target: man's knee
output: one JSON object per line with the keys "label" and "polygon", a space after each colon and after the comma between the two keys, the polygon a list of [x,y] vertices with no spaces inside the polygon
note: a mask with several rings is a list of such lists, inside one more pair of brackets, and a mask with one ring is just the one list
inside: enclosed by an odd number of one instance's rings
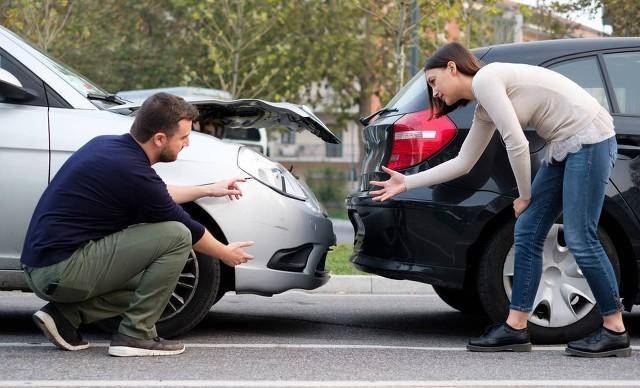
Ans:
{"label": "man's knee", "polygon": [[177,244],[187,247],[190,249],[192,244],[192,237],[191,232],[183,223],[176,221],[167,221],[165,226],[169,236],[175,236]]}

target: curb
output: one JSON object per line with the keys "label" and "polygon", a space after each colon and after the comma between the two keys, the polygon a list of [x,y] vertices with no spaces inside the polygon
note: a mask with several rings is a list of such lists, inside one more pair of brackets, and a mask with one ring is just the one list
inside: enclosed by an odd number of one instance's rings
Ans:
{"label": "curb", "polygon": [[318,294],[369,294],[374,295],[397,294],[420,295],[436,295],[431,285],[407,280],[398,280],[390,279],[374,275],[332,275],[329,281],[324,285],[314,290],[307,290],[306,292]]}

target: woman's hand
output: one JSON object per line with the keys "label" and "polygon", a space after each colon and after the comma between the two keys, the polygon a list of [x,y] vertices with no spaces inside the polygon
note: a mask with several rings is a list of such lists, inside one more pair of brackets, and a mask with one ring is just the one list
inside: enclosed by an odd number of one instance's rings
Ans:
{"label": "woman's hand", "polygon": [[526,209],[529,205],[531,201],[530,197],[529,199],[517,198],[517,199],[513,201],[513,206],[515,214],[515,217],[518,218]]}
{"label": "woman's hand", "polygon": [[370,181],[370,184],[374,186],[383,187],[380,190],[370,191],[373,200],[381,202],[391,198],[396,195],[406,191],[405,178],[403,174],[387,168],[383,166],[382,170],[391,176],[387,181]]}

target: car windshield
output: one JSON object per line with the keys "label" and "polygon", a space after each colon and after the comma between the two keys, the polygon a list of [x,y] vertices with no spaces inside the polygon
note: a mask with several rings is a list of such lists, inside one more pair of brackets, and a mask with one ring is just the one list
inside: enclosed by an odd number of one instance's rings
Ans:
{"label": "car windshield", "polygon": [[33,49],[32,54],[41,62],[59,75],[76,90],[83,95],[93,94],[97,95],[108,96],[109,93],[84,77],[72,70],[67,66],[53,59],[38,48],[26,39],[18,35],[11,31],[7,30],[10,33]]}

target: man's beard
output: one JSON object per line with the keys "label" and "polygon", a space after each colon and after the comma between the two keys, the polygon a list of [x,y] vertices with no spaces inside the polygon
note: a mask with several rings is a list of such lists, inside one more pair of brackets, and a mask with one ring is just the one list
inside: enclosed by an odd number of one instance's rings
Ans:
{"label": "man's beard", "polygon": [[177,154],[175,155],[171,154],[169,150],[165,148],[165,149],[162,150],[159,156],[159,162],[172,162],[176,160],[177,158]]}

